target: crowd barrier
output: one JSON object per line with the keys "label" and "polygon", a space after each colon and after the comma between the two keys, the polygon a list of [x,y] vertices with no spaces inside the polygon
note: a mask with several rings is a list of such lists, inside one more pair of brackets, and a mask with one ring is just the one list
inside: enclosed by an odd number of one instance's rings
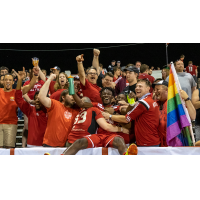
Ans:
{"label": "crowd barrier", "polygon": [[[138,147],[138,155],[200,155],[200,147]],[[51,154],[52,155],[58,155],[62,154],[65,149],[66,148],[16,148],[14,149],[0,149],[0,155],[43,155],[47,152]],[[79,151],[76,155],[119,155],[118,151],[117,149],[109,148],[91,148],[93,149],[88,149]]]}

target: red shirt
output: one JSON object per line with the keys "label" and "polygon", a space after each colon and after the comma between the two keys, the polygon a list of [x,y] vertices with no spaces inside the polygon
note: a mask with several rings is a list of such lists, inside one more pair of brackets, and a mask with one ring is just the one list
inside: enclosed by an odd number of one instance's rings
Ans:
{"label": "red shirt", "polygon": [[22,98],[22,91],[20,90],[16,90],[15,96],[16,100],[16,102],[21,110],[28,118],[28,133],[27,144],[37,146],[42,146],[43,144],[43,139],[47,125],[47,119],[48,121],[47,113],[45,108],[37,111],[35,108],[35,106],[32,106],[28,103]]}
{"label": "red shirt", "polygon": [[[146,79],[150,81],[152,85],[154,83],[155,79],[153,76],[146,74],[142,73],[138,78],[139,79]],[[153,92],[153,88],[151,86],[150,93]]]}
{"label": "red shirt", "polygon": [[80,109],[74,109],[66,106],[60,102],[57,101],[53,99],[51,99],[51,107],[49,108],[47,108],[48,118],[46,131],[44,136],[43,143],[44,144],[54,147],[64,147],[68,138],[69,133],[70,133],[74,123],[74,120],[77,115],[80,111]]}
{"label": "red shirt", "polygon": [[159,109],[157,103],[152,99],[150,95],[149,95],[143,99],[138,101],[135,106],[131,111],[127,113],[126,118],[127,121],[130,122],[135,119],[135,130],[136,142],[138,146],[151,146],[158,145],[161,143],[160,138],[158,131],[159,121]]}
{"label": "red shirt", "polygon": [[98,126],[97,122],[95,121],[101,118],[104,118],[101,113],[101,112],[98,108],[92,107],[93,108],[84,109],[81,111],[79,113],[76,117],[74,123],[74,125],[68,137],[68,141],[69,143],[73,143],[77,140],[82,138],[88,135],[91,135],[96,133]]}
{"label": "red shirt", "polygon": [[191,74],[192,76],[196,76],[196,72],[197,68],[194,64],[192,67],[187,66],[186,68],[186,72]]}
{"label": "red shirt", "polygon": [[[166,140],[167,128],[167,100],[166,100],[163,105],[161,104],[164,102],[157,101],[157,103],[159,107],[159,125],[158,130],[160,135],[161,141],[161,147],[168,147]],[[162,110],[160,110],[160,107],[162,106]]]}
{"label": "red shirt", "polygon": [[99,87],[95,84],[90,83],[86,78],[85,81],[85,85],[84,87],[82,83],[80,83],[80,88],[81,86],[82,92],[84,97],[89,97],[92,102],[95,102],[102,103],[102,101],[100,95],[101,88]]}
{"label": "red shirt", "polygon": [[53,93],[50,97],[52,99],[54,99],[58,101],[60,100],[60,96],[63,91],[67,89],[58,89],[57,91]]}
{"label": "red shirt", "polygon": [[[40,80],[34,85],[34,88],[30,90],[27,94],[31,100],[34,100],[34,96],[36,91],[40,91],[40,90],[44,84],[44,81]],[[30,84],[30,80],[28,81],[26,81],[23,86],[29,85]]]}
{"label": "red shirt", "polygon": [[57,81],[51,81],[49,88],[49,89],[51,96],[55,91],[54,86],[56,82]]}
{"label": "red shirt", "polygon": [[5,92],[2,87],[1,89],[0,87],[0,124],[12,124],[17,125],[18,121],[17,112],[17,107],[18,107],[16,102],[15,101],[15,92],[16,92],[13,88],[13,90],[9,92]]}

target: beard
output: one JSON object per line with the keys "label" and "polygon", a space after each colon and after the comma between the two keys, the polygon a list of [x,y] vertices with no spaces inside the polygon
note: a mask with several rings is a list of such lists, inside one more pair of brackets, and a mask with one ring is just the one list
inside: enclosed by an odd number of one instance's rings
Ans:
{"label": "beard", "polygon": [[74,107],[72,106],[76,103],[75,102],[67,101],[65,101],[64,105],[67,106],[71,107],[69,108]]}

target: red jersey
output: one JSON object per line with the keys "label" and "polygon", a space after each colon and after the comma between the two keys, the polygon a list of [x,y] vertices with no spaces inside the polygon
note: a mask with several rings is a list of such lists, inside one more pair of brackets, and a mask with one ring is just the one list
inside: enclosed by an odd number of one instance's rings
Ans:
{"label": "red jersey", "polygon": [[99,87],[95,84],[90,83],[86,78],[85,81],[85,85],[84,87],[82,83],[80,83],[80,88],[81,86],[82,92],[84,97],[89,97],[92,102],[95,102],[102,103],[102,101],[100,95],[101,88]]}
{"label": "red jersey", "polygon": [[136,142],[138,146],[151,146],[158,145],[161,143],[160,138],[158,131],[159,123],[159,111],[158,104],[152,99],[150,95],[148,95],[143,99],[138,101],[135,106],[131,111],[127,113],[126,118],[127,121],[130,122],[135,119],[135,130]]}
{"label": "red jersey", "polygon": [[47,113],[45,108],[37,111],[35,108],[35,106],[32,106],[28,103],[22,98],[22,91],[20,90],[16,90],[15,96],[16,100],[16,102],[21,110],[28,118],[28,134],[27,143],[28,145],[41,146],[43,145],[43,139],[47,125],[47,119],[48,121]]}
{"label": "red jersey", "polygon": [[[44,81],[40,80],[34,85],[33,89],[30,90],[27,94],[31,100],[34,100],[34,96],[36,91],[40,91],[40,90],[44,84]],[[23,86],[29,85],[30,84],[30,80],[28,81],[26,81]]]}
{"label": "red jersey", "polygon": [[197,68],[194,64],[192,67],[187,66],[186,68],[186,72],[191,74],[192,76],[196,76],[197,75],[196,72]]}
{"label": "red jersey", "polygon": [[49,89],[51,96],[55,91],[54,86],[56,82],[57,81],[51,81],[49,88]]}
{"label": "red jersey", "polygon": [[161,147],[168,147],[166,139],[167,129],[167,100],[163,103],[164,102],[157,101],[157,103],[159,107],[159,125],[158,130],[160,135],[161,141]]}
{"label": "red jersey", "polygon": [[104,118],[101,112],[98,108],[92,107],[93,108],[83,109],[82,111],[78,112],[80,113],[76,116],[73,127],[68,137],[68,141],[69,143],[73,143],[77,140],[82,138],[88,135],[96,134],[98,126],[97,122],[95,121],[101,118]]}
{"label": "red jersey", "polygon": [[[155,79],[153,76],[143,73],[139,75],[141,76],[138,77],[138,79],[146,79],[150,81],[152,85],[154,83]],[[153,88],[151,86],[150,93],[152,93],[153,92]]]}
{"label": "red jersey", "polygon": [[0,124],[13,124],[17,125],[18,121],[17,112],[17,104],[15,100],[15,92],[16,92],[13,88],[13,90],[9,92],[5,92],[2,87],[1,89],[0,87]]}
{"label": "red jersey", "polygon": [[54,99],[58,101],[60,100],[61,93],[65,90],[67,89],[58,89],[57,91],[53,93],[50,97],[52,99]]}

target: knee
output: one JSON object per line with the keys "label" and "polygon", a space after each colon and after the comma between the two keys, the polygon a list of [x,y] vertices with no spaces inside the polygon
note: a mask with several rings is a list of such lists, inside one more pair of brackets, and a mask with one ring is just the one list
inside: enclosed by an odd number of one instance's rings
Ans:
{"label": "knee", "polygon": [[77,140],[74,144],[79,150],[84,149],[86,149],[88,145],[88,142],[86,138],[82,138],[82,139]]}
{"label": "knee", "polygon": [[125,144],[124,139],[120,137],[115,137],[113,142],[113,146],[118,147],[121,145]]}

